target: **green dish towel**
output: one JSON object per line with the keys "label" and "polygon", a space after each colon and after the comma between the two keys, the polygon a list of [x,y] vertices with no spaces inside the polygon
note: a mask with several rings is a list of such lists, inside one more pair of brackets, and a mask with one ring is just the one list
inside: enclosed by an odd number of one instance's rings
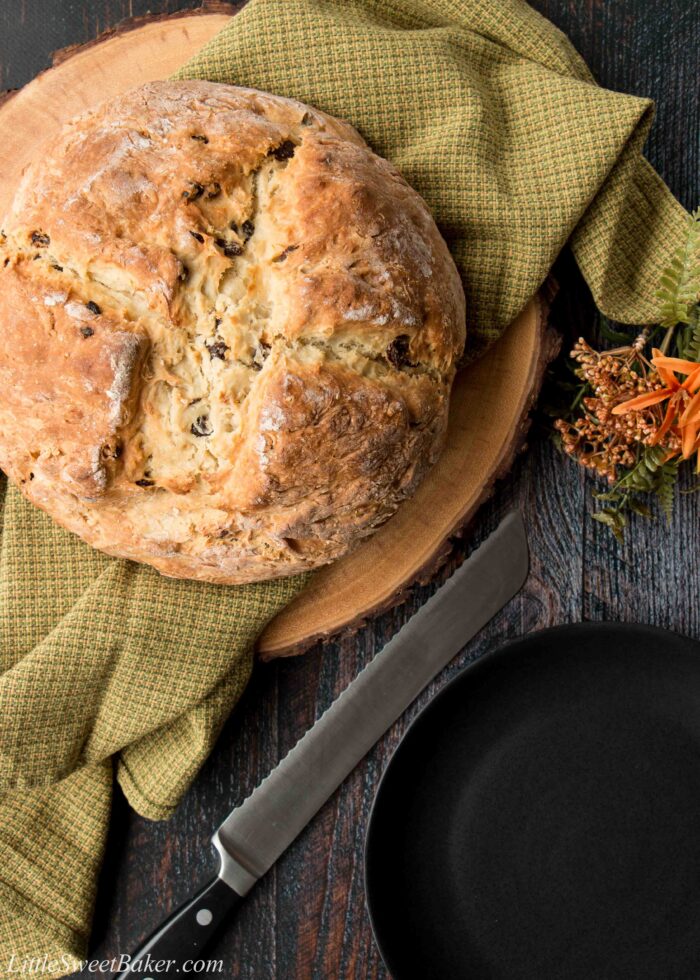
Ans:
{"label": "green dish towel", "polygon": [[[600,90],[566,38],[520,0],[253,0],[178,76],[236,83],[299,98],[353,122],[377,152],[393,160],[430,204],[463,275],[468,302],[470,354],[475,357],[496,339],[538,287],[567,239],[602,311],[619,320],[642,323],[656,318],[654,290],[667,256],[683,241],[685,213],[640,154],[653,113],[649,101]],[[63,975],[85,954],[95,887],[108,822],[113,769],[133,807],[157,820],[170,814],[204,759],[250,675],[252,642],[267,621],[304,586],[301,580],[228,588],[165,580],[147,568],[101,556],[53,524],[8,487],[3,504],[0,571],[0,973],[28,956],[48,957],[44,978]]]}

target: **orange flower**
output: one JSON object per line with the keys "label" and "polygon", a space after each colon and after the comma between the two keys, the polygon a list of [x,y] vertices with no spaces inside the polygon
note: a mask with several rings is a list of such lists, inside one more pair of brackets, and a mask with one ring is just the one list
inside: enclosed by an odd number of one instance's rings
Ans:
{"label": "orange flower", "polygon": [[[650,445],[657,445],[669,431],[674,431],[681,439],[682,458],[688,459],[694,452],[698,452],[697,469],[700,473],[700,363],[664,355],[659,349],[654,349],[651,361],[664,387],[654,391],[650,391],[623,402],[612,409],[613,414],[620,415],[632,411],[645,409],[664,402],[668,402],[662,423],[650,441]],[[682,383],[676,374],[687,375]]]}

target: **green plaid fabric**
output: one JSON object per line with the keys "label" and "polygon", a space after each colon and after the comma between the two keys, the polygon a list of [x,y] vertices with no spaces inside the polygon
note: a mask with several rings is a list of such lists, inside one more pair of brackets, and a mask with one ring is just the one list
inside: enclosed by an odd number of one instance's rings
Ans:
{"label": "green plaid fabric", "polygon": [[[227,28],[177,74],[256,87],[301,99],[351,121],[379,153],[393,160],[429,203],[463,275],[468,304],[470,357],[476,357],[495,340],[541,284],[561,247],[568,240],[603,312],[633,324],[656,319],[654,292],[663,264],[684,237],[684,212],[640,154],[653,111],[648,101],[601,90],[565,37],[520,0],[252,0]],[[249,678],[252,642],[268,620],[303,587],[302,579],[230,589],[164,579],[148,568],[99,556],[8,489],[4,498],[0,552],[0,946],[0,973],[28,956],[57,960],[41,976],[61,976],[85,953],[95,887],[109,815],[113,765],[131,804],[153,819],[168,817],[200,765]]]}
{"label": "green plaid fabric", "polygon": [[657,315],[654,292],[667,256],[684,241],[684,211],[640,153],[654,113],[651,101],[601,90],[565,35],[520,0],[253,0],[176,77],[196,77],[258,88],[300,99],[352,122],[376,152],[392,160],[428,203],[460,269],[467,297],[468,355],[475,359],[499,336],[541,284],[568,239],[601,311],[628,324],[654,321]]}
{"label": "green plaid fabric", "polygon": [[166,579],[148,567],[110,558],[92,550],[28,503],[4,480],[0,551],[0,978],[29,957],[54,965],[40,976],[61,976],[72,971],[86,951],[96,884],[110,815],[113,769],[134,809],[153,820],[169,816],[209,752],[225,720],[246,686],[251,671],[253,643],[267,622],[303,588],[303,577],[242,587],[225,587]]}

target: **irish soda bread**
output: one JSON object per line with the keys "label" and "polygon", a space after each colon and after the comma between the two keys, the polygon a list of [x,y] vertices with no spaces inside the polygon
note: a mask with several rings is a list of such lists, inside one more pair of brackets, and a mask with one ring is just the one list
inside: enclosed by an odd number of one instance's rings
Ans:
{"label": "irish soda bread", "polygon": [[27,172],[3,226],[0,262],[0,464],[28,498],[97,549],[153,565],[167,575],[227,583],[265,579],[315,567],[338,557],[384,522],[415,489],[440,452],[445,431],[450,389],[464,342],[464,298],[457,271],[425,204],[389,163],[373,154],[350,126],[303,104],[251,90],[201,82],[165,82],[146,85],[69,123]]}

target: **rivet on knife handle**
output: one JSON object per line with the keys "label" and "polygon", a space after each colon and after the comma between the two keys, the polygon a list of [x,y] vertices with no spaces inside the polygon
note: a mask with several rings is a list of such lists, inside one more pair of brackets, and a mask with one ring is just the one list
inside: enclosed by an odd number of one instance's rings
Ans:
{"label": "rivet on knife handle", "polygon": [[[119,974],[118,980],[153,980],[157,977],[194,973],[193,967],[216,930],[242,900],[220,877],[215,877],[171,915],[143,944],[130,958],[124,970]],[[172,966],[163,967],[166,962]]]}

